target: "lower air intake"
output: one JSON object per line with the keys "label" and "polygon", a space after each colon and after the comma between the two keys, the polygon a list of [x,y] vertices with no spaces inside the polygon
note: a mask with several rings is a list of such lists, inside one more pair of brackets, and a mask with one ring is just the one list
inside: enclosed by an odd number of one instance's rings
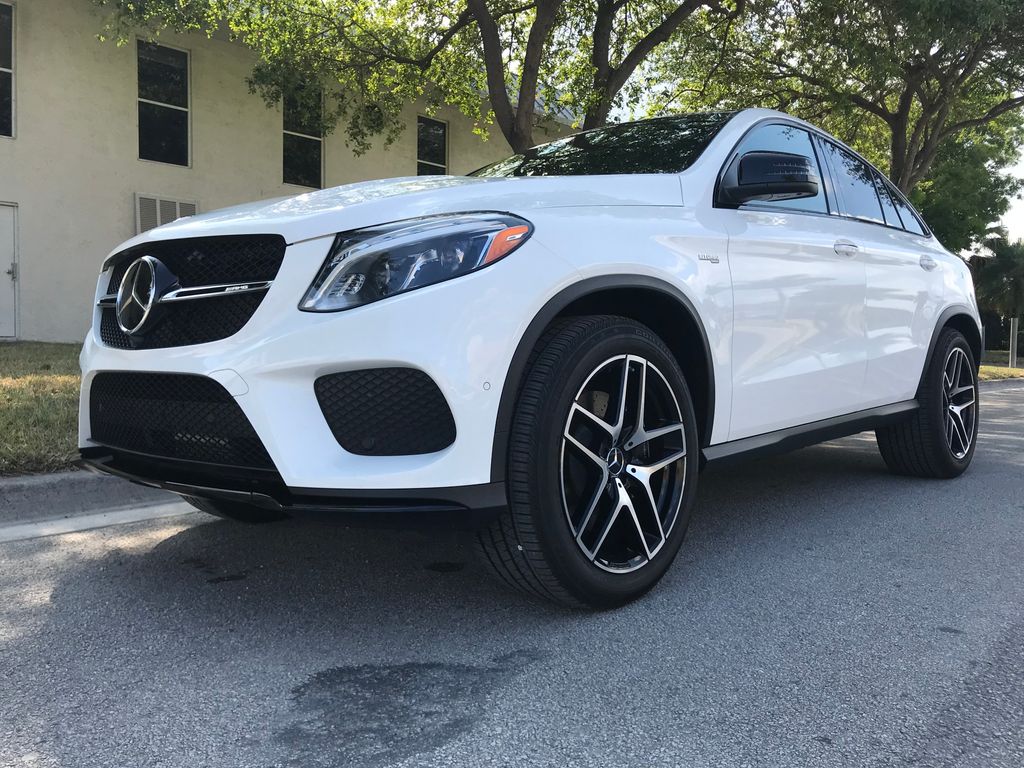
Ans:
{"label": "lower air intake", "polygon": [[451,445],[456,438],[456,427],[450,408],[436,383],[424,372],[408,368],[378,368],[332,374],[318,378],[315,383],[315,392],[323,414],[337,442],[348,452],[359,455],[385,456],[427,454],[439,451]]}
{"label": "lower air intake", "polygon": [[217,382],[207,377],[181,374],[102,372],[94,377],[90,389],[90,416],[92,440],[108,447],[165,458],[253,469],[274,469],[274,465],[261,441],[232,396]]}

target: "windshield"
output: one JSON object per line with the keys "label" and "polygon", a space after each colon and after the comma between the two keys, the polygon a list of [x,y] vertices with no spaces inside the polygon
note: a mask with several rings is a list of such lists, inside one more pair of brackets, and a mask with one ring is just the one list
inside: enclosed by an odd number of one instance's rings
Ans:
{"label": "windshield", "polygon": [[689,167],[700,155],[721,128],[735,113],[731,111],[674,116],[612,125],[580,133],[529,149],[525,152],[474,171],[470,176],[491,177],[677,173]]}

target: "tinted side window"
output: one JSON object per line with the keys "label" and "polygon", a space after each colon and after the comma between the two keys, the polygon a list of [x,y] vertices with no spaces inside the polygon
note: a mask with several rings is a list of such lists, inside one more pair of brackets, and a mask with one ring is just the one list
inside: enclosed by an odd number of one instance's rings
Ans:
{"label": "tinted side window", "polygon": [[903,225],[888,190],[881,177],[876,174],[875,179],[877,192],[882,205],[883,212],[886,224],[894,227],[903,228]]}
{"label": "tinted side window", "polygon": [[763,207],[792,209],[827,213],[827,206],[821,170],[808,132],[794,126],[774,124],[758,126],[748,133],[737,147],[739,154],[756,151],[782,152],[801,155],[810,159],[819,179],[819,187],[817,196],[790,200],[768,201],[752,201],[743,205],[742,209]]}
{"label": "tinted side window", "polygon": [[905,229],[912,233],[920,235],[925,235],[925,230],[919,218],[915,212],[898,191],[889,186],[890,193],[893,201],[899,211]]}
{"label": "tinted side window", "polygon": [[832,167],[843,213],[850,216],[884,224],[884,218],[878,196],[876,192],[873,172],[869,166],[852,154],[830,142],[824,142],[825,151]]}

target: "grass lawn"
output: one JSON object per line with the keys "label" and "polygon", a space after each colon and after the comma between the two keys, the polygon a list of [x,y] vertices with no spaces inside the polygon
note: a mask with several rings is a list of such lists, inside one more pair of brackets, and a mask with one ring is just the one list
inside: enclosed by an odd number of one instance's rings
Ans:
{"label": "grass lawn", "polygon": [[[28,342],[0,344],[0,476],[66,470],[76,455],[77,412],[79,392],[78,345]],[[1006,368],[1007,352],[986,352],[980,375],[981,380],[997,380],[1024,376],[1024,368]]]}
{"label": "grass lawn", "polygon": [[999,380],[1024,377],[1024,368],[1008,368],[1009,352],[1005,350],[986,350],[983,355],[979,378],[983,381]]}
{"label": "grass lawn", "polygon": [[78,355],[81,345],[18,342],[0,344],[0,476],[67,469],[77,454],[77,414],[79,391]]}

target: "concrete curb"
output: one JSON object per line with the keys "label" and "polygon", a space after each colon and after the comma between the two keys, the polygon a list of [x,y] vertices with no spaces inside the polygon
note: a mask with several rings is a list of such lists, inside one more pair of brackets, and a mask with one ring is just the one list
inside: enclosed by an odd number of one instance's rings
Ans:
{"label": "concrete curb", "polygon": [[0,525],[70,517],[106,511],[112,508],[143,507],[172,502],[179,497],[163,491],[138,485],[110,476],[102,476],[82,471],[69,471],[57,473],[0,478]]}

